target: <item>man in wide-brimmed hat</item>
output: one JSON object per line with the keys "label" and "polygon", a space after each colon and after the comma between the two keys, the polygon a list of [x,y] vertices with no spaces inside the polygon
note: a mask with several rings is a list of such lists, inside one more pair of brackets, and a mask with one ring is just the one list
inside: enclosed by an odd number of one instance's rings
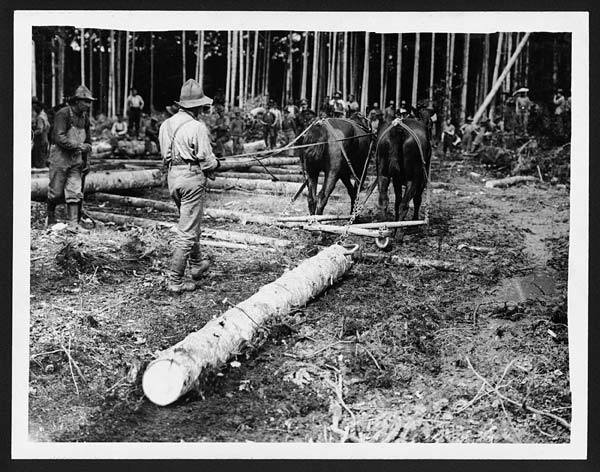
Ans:
{"label": "man in wide-brimmed hat", "polygon": [[517,125],[517,129],[527,136],[528,133],[528,122],[529,118],[530,110],[533,105],[531,101],[528,96],[529,89],[525,87],[522,87],[515,91],[515,95],[517,95],[515,102],[515,109]]}
{"label": "man in wide-brimmed hat", "polygon": [[[219,165],[211,148],[209,131],[205,123],[199,120],[200,115],[208,113],[213,100],[205,95],[201,85],[191,78],[183,84],[178,105],[180,110],[162,124],[159,131],[159,137],[161,153],[168,169],[168,189],[179,210],[180,216],[172,244],[174,249],[168,274],[167,288],[170,292],[177,293],[194,290],[196,286],[195,281],[200,279],[209,266],[208,261],[202,258],[198,241],[200,237],[204,195],[208,177]],[[189,259],[192,281],[185,281],[184,274]]]}
{"label": "man in wide-brimmed hat", "polygon": [[87,166],[87,158],[91,151],[91,141],[89,112],[92,101],[96,100],[85,85],[80,85],[71,97],[68,104],[55,113],[51,138],[53,143],[50,149],[49,162],[49,179],[47,209],[47,226],[56,223],[55,209],[58,203],[65,201],[67,206],[67,214],[69,226],[73,229],[80,227],[81,215],[81,203],[83,199],[82,172]]}

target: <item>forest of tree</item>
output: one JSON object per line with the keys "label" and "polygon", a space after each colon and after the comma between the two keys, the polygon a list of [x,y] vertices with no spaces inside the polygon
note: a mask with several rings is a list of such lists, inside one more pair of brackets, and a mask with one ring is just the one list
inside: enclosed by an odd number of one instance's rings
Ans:
{"label": "forest of tree", "polygon": [[[85,83],[99,100],[94,106],[94,112],[113,116],[122,113],[129,87],[135,87],[145,99],[147,112],[161,110],[178,98],[181,83],[192,76],[203,83],[205,93],[228,107],[254,105],[258,96],[268,96],[279,103],[306,98],[313,109],[336,90],[342,91],[344,98],[354,93],[363,110],[377,101],[383,108],[391,100],[405,100],[413,105],[431,99],[439,110],[460,120],[477,110],[523,39],[526,33],[512,32],[490,34],[416,33],[385,34],[360,32],[270,31],[193,31],[131,32],[115,30],[85,29],[64,26],[60,27],[33,27],[33,93],[48,106],[56,106],[81,83]],[[550,103],[555,88],[561,87],[570,95],[571,75],[571,35],[567,33],[531,33],[496,95],[497,101],[522,86],[529,87],[531,100]]]}

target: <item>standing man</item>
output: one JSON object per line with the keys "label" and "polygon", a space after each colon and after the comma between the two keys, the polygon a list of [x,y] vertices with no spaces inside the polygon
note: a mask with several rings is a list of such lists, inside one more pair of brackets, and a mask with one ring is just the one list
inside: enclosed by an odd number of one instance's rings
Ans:
{"label": "standing man", "polygon": [[528,96],[528,88],[523,87],[514,92],[517,96],[515,103],[515,109],[517,121],[517,127],[521,130],[523,134],[528,135],[528,122],[529,118],[530,110],[533,105]]}
{"label": "standing man", "polygon": [[360,111],[360,107],[353,94],[348,95],[347,105],[348,103],[347,112],[347,116],[348,118],[354,114]]}
{"label": "standing man", "polygon": [[567,102],[562,89],[558,88],[553,97],[553,102],[555,106],[554,114],[556,119],[557,132],[561,137],[564,133],[564,123],[563,119],[566,111],[566,106]]}
{"label": "standing man", "polygon": [[35,119],[32,123],[33,139],[31,165],[35,168],[42,168],[46,166],[46,162],[48,158],[49,144],[48,136],[50,128],[50,125],[48,117],[44,110],[43,103],[39,101],[36,97],[32,97],[32,108],[35,113]]}
{"label": "standing man", "polygon": [[80,85],[76,90],[68,105],[57,111],[55,115],[52,136],[53,143],[50,150],[49,163],[49,180],[47,204],[47,227],[56,223],[55,211],[56,205],[64,200],[67,206],[67,214],[69,226],[73,229],[77,229],[80,225],[81,213],[81,205],[83,198],[82,175],[87,169],[87,158],[92,149],[91,144],[89,112],[92,101],[96,100],[85,85]]}
{"label": "standing man", "polygon": [[244,153],[243,143],[244,145],[244,135],[246,127],[239,108],[233,110],[234,116],[231,122],[231,135],[233,142],[233,154],[236,155]]}
{"label": "standing man", "polygon": [[137,138],[140,130],[140,126],[141,112],[144,106],[144,101],[135,88],[130,88],[130,94],[127,100],[128,111],[129,121],[129,129],[132,137]]}
{"label": "standing man", "polygon": [[384,110],[384,120],[386,123],[390,123],[395,119],[396,115],[396,113],[395,104],[393,100],[390,100],[388,105]]}
{"label": "standing man", "polygon": [[[179,220],[172,245],[174,249],[168,274],[167,290],[173,293],[196,290],[195,281],[200,279],[209,266],[208,261],[202,259],[199,246],[204,196],[208,176],[220,166],[211,149],[209,131],[205,123],[199,120],[200,115],[208,113],[213,100],[204,95],[201,84],[190,78],[181,88],[179,107],[179,111],[162,124],[159,131],[159,137],[161,153],[168,170],[168,185],[169,191],[179,210]],[[184,275],[188,258],[193,281],[184,281]]]}
{"label": "standing man", "polygon": [[316,113],[308,107],[308,103],[306,99],[302,99],[300,103],[300,109],[297,120],[297,131],[300,132],[304,131],[316,118]]}
{"label": "standing man", "polygon": [[341,91],[336,91],[333,95],[333,99],[329,102],[333,116],[339,118],[345,116],[346,112],[347,106],[343,99],[342,100],[342,95]]}

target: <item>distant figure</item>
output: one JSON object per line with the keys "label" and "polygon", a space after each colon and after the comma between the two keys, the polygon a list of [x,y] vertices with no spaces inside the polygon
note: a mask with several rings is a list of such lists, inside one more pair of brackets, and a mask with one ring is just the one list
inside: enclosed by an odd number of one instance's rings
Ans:
{"label": "distant figure", "polygon": [[244,142],[245,123],[241,115],[241,110],[238,108],[234,108],[234,117],[232,118],[230,123],[231,135],[233,142],[233,151],[234,155],[242,154],[244,150],[243,146]]}
{"label": "distant figure", "polygon": [[292,100],[289,100],[285,108],[289,113],[289,115],[292,120],[296,120],[299,111],[298,107],[294,104]]}
{"label": "distant figure", "polygon": [[264,115],[264,122],[266,123],[265,132],[265,143],[268,149],[273,149],[276,147],[278,134],[281,128],[282,118],[281,112],[278,107],[274,100],[269,100],[269,107],[267,111]]}
{"label": "distant figure", "polygon": [[151,143],[154,142],[156,145],[158,150],[160,151],[160,142],[158,137],[159,131],[160,126],[158,121],[155,117],[151,117],[150,121],[148,125],[145,129],[145,154],[150,155],[153,151]]}
{"label": "distant figure", "polygon": [[452,150],[454,147],[460,143],[460,138],[456,134],[455,127],[452,123],[450,118],[448,118],[445,123],[442,135],[443,154],[445,159],[448,150]]}
{"label": "distant figure", "polygon": [[517,130],[521,132],[526,135],[528,134],[528,126],[530,110],[533,104],[530,100],[528,96],[529,88],[522,87],[515,92],[517,96],[515,103],[515,109],[517,125]]}
{"label": "distant figure", "polygon": [[110,143],[114,154],[118,152],[118,142],[123,140],[127,138],[128,132],[128,124],[123,119],[123,115],[118,113],[117,117],[117,121],[114,122],[111,131],[111,136]]}
{"label": "distant figure", "polygon": [[297,131],[300,132],[304,131],[316,118],[316,113],[308,107],[308,103],[306,99],[302,99],[300,103],[300,109],[297,120]]}
{"label": "distant figure", "polygon": [[344,117],[346,113],[346,104],[342,98],[342,94],[340,91],[336,91],[333,95],[333,99],[329,103],[333,118],[334,117]]}
{"label": "distant figure", "polygon": [[386,123],[390,123],[395,119],[396,115],[395,102],[392,100],[390,100],[387,107],[384,110],[384,120]]}
{"label": "distant figure", "polygon": [[140,126],[141,112],[144,106],[144,101],[135,88],[130,88],[130,94],[127,100],[128,115],[130,127],[130,132],[132,137],[137,138],[140,130]]}
{"label": "distant figure", "polygon": [[217,116],[212,130],[215,134],[215,155],[218,157],[222,157],[226,155],[226,151],[225,144],[229,141],[230,137],[230,122],[229,117],[225,115],[223,106],[215,107],[217,111]]}
{"label": "distant figure", "polygon": [[555,106],[554,112],[557,129],[557,133],[562,136],[564,133],[564,120],[566,113],[567,101],[562,89],[558,88],[553,97],[553,102]]}
{"label": "distant figure", "polygon": [[32,97],[32,132],[33,138],[32,147],[31,164],[33,168],[46,168],[49,150],[49,139],[50,123],[42,103],[36,97]]}
{"label": "distant figure", "polygon": [[289,115],[291,115],[287,107],[284,111],[284,117],[282,123],[282,129],[284,136],[284,145],[291,143],[295,138],[297,133],[296,124],[295,120]]}
{"label": "distant figure", "polygon": [[320,118],[324,118],[333,116],[333,110],[331,105],[331,101],[329,96],[325,96],[323,101],[319,109],[319,116]]}
{"label": "distant figure", "polygon": [[360,106],[358,102],[356,100],[354,95],[350,94],[349,96],[348,94],[347,107],[347,117],[351,116],[355,113],[359,112]]}
{"label": "distant figure", "polygon": [[[368,115],[368,121],[372,131],[376,136],[381,124],[382,118],[381,109],[373,107],[370,111]],[[377,102],[373,105],[377,106]]]}
{"label": "distant figure", "polygon": [[466,118],[466,122],[460,128],[462,136],[462,140],[463,148],[465,152],[471,152],[473,149],[473,142],[478,131],[477,126],[473,124],[473,118],[469,116]]}

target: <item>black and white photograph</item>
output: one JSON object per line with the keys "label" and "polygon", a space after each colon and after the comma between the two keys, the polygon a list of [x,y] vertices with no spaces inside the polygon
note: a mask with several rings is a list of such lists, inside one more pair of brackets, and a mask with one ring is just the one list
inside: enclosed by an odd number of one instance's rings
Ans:
{"label": "black and white photograph", "polygon": [[263,12],[75,11],[15,11],[15,86],[13,370],[13,458],[447,458],[582,459],[587,452],[588,148],[588,14],[584,12]]}

